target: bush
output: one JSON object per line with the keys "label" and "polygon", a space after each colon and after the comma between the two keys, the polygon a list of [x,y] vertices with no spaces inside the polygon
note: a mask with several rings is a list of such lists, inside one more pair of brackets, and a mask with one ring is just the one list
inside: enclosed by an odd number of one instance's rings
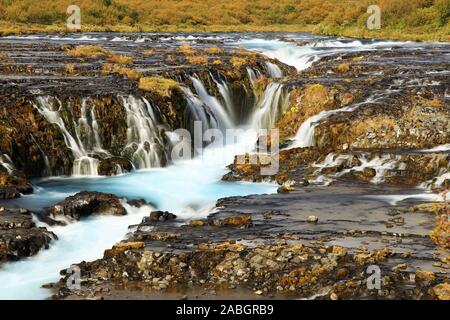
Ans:
{"label": "bush", "polygon": [[143,90],[148,91],[155,92],[164,97],[165,96],[169,96],[171,91],[174,89],[179,87],[179,83],[171,79],[155,77],[141,77],[139,83],[139,88]]}

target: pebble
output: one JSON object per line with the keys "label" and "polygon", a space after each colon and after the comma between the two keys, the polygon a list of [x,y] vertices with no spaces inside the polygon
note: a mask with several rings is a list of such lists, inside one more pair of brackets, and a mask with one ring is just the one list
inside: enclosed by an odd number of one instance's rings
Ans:
{"label": "pebble", "polygon": [[330,299],[333,300],[338,300],[338,298],[337,294],[333,292],[332,294],[331,292]]}
{"label": "pebble", "polygon": [[254,292],[256,295],[262,295],[263,293],[263,291],[262,290],[258,290]]}
{"label": "pebble", "polygon": [[309,223],[317,223],[319,219],[318,218],[318,217],[311,215],[312,216],[308,216],[307,221]]}

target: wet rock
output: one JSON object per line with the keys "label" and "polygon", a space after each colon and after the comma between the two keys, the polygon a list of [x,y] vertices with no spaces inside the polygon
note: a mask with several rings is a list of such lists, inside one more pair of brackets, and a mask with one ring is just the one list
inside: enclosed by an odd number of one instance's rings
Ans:
{"label": "wet rock", "polygon": [[420,270],[416,270],[415,275],[415,280],[420,283],[427,282],[429,283],[435,281],[436,277],[434,273],[435,272]]}
{"label": "wet rock", "polygon": [[242,215],[244,216],[239,216],[227,217],[223,219],[223,225],[228,226],[243,226],[251,224],[252,220],[252,217],[249,215]]}
{"label": "wet rock", "polygon": [[313,223],[313,224],[317,223],[319,219],[318,218],[318,217],[312,215],[307,217],[307,222],[309,223]]}
{"label": "wet rock", "polygon": [[437,299],[442,300],[450,300],[450,283],[443,283],[436,286],[432,289],[434,294],[436,295]]}
{"label": "wet rock", "polygon": [[125,209],[122,205],[120,199],[116,196],[112,194],[96,192],[91,192],[83,191],[67,198],[61,202],[47,208],[47,213],[55,217],[58,216],[65,216],[79,221],[82,217],[93,215],[126,215],[127,213]]}
{"label": "wet rock", "polygon": [[195,227],[199,227],[207,225],[207,222],[204,220],[191,220],[189,223],[189,225]]}
{"label": "wet rock", "polygon": [[296,190],[295,189],[293,186],[289,185],[283,185],[277,189],[277,192],[280,193],[288,193]]}
{"label": "wet rock", "polygon": [[18,176],[11,175],[7,173],[0,173],[0,199],[4,200],[18,198],[23,194],[30,194],[33,192],[33,188],[30,182],[25,178]]}
{"label": "wet rock", "polygon": [[100,161],[98,167],[98,174],[104,176],[111,176],[123,173],[132,171],[133,167],[131,163],[128,159],[119,157],[114,157],[112,158],[108,158]]}
{"label": "wet rock", "polygon": [[44,228],[38,228],[34,223],[30,212],[25,209],[5,209],[0,214],[0,263],[8,261],[15,261],[25,257],[33,256],[43,248],[47,249],[52,240],[57,239],[56,235]]}
{"label": "wet rock", "polygon": [[177,218],[177,216],[169,212],[165,211],[152,211],[149,217],[151,221],[164,221],[173,220]]}
{"label": "wet rock", "polygon": [[147,204],[147,203],[145,199],[133,199],[135,200],[131,200],[127,201],[128,204],[135,207],[139,208]]}

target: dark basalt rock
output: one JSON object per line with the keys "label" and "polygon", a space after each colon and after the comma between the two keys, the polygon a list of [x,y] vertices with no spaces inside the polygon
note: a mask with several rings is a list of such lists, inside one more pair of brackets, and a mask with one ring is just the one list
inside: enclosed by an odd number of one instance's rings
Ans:
{"label": "dark basalt rock", "polygon": [[153,211],[150,213],[149,220],[152,221],[163,221],[172,220],[176,219],[177,216],[169,212],[165,211]]}
{"label": "dark basalt rock", "polygon": [[17,176],[10,175],[6,173],[0,173],[0,199],[4,200],[17,198],[21,196],[21,194],[29,194],[33,192],[33,188],[30,182],[25,178]]}
{"label": "dark basalt rock", "polygon": [[47,213],[53,216],[59,216],[61,215],[69,217],[76,220],[80,220],[83,217],[94,215],[126,215],[127,213],[120,200],[117,196],[108,193],[92,192],[83,191],[67,198],[59,203],[47,208]]}
{"label": "dark basalt rock", "polygon": [[111,176],[116,175],[123,172],[127,172],[132,171],[133,167],[131,163],[128,159],[119,157],[115,157],[106,159],[100,161],[98,168],[98,174],[104,176]]}
{"label": "dark basalt rock", "polygon": [[32,219],[31,213],[25,209],[10,209],[0,208],[0,264],[9,261],[15,261],[21,258],[31,256],[36,254],[43,248],[47,249],[50,243],[53,239],[57,239],[56,235],[45,228],[40,228],[36,227]]}

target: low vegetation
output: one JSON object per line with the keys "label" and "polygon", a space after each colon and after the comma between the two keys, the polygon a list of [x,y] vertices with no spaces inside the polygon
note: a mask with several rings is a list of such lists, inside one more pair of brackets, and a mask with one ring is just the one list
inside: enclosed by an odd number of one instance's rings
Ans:
{"label": "low vegetation", "polygon": [[[450,0],[301,0],[281,0],[277,1],[265,0],[230,0],[225,2],[210,0],[197,1],[191,0],[79,0],[75,3],[82,9],[82,31],[121,31],[125,32],[138,31],[167,32],[184,31],[188,32],[217,31],[222,32],[245,31],[312,31],[319,34],[340,35],[362,37],[385,37],[401,39],[450,41]],[[58,1],[44,0],[39,1],[27,0],[16,1],[8,0],[0,0],[0,31],[4,33],[65,31],[67,15],[66,10],[69,5],[73,4],[73,0],[62,0]],[[366,27],[368,5],[379,5],[382,11],[382,29],[369,31]]]}
{"label": "low vegetation", "polygon": [[445,187],[442,193],[444,199],[443,203],[435,204],[434,211],[436,215],[436,225],[431,234],[431,238],[434,243],[439,246],[443,249],[447,251],[447,254],[449,254],[450,246],[450,207],[446,197],[446,193],[450,190],[450,186],[445,182]]}
{"label": "low vegetation", "polygon": [[127,79],[132,80],[137,80],[141,77],[141,73],[135,69],[116,64],[104,64],[102,68],[102,74],[105,75],[117,74],[125,76]]}
{"label": "low vegetation", "polygon": [[139,80],[139,88],[146,91],[150,91],[155,92],[164,97],[165,96],[170,96],[171,91],[174,89],[179,87],[179,83],[171,79],[156,77],[141,77]]}
{"label": "low vegetation", "polygon": [[91,58],[106,58],[109,62],[117,64],[126,65],[132,65],[133,61],[132,57],[127,56],[118,54],[108,50],[96,45],[84,45],[80,46],[77,46],[73,48],[66,48],[67,55],[80,59]]}

